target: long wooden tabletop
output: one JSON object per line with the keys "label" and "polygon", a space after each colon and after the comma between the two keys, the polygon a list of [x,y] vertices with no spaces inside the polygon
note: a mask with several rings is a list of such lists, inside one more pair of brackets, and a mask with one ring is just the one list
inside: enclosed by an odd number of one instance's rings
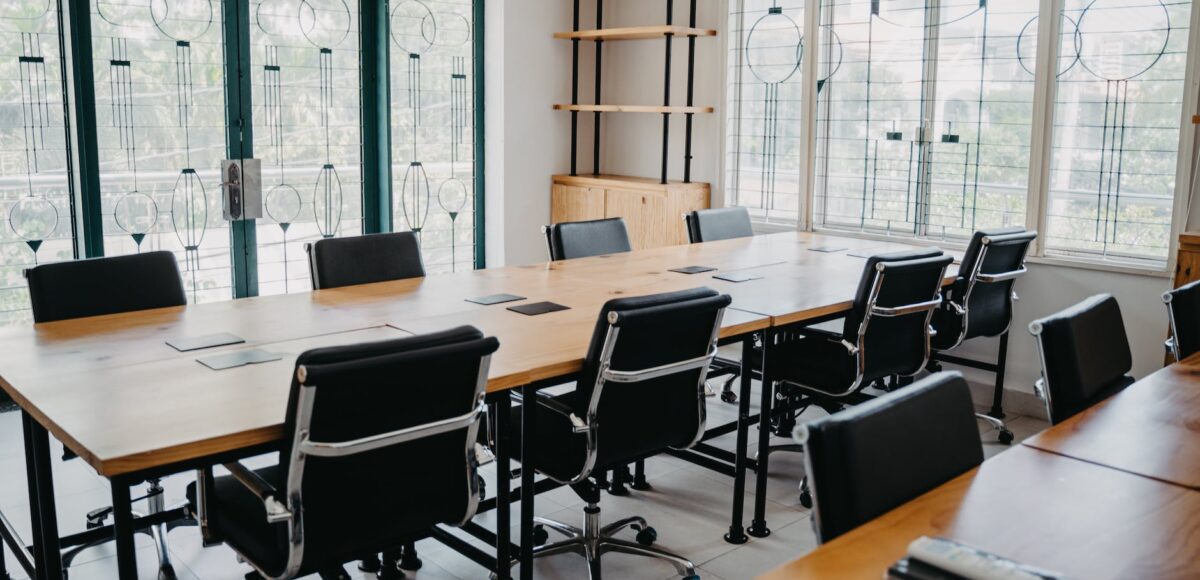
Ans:
{"label": "long wooden tabletop", "polygon": [[[502,345],[493,358],[487,389],[495,391],[578,371],[600,307],[610,299],[707,285],[734,297],[721,329],[722,337],[737,336],[776,325],[822,317],[849,309],[865,259],[851,254],[909,249],[913,246],[795,232],[558,262],[482,270],[335,289],[113,315],[0,330],[0,385],[27,412],[101,474],[111,476],[275,441],[282,437],[283,413],[295,355],[307,348],[437,330],[470,323],[499,338]],[[256,347],[287,354],[281,361],[214,372],[195,362],[198,356]],[[513,304],[479,306],[464,299],[498,293],[518,294],[532,301],[552,300],[571,309],[529,318],[505,309]],[[166,345],[166,340],[204,335],[226,331],[245,339],[247,343],[182,354]],[[723,271],[754,269],[764,278],[738,284],[717,280],[709,273],[689,276],[668,270],[691,265],[713,266]],[[830,246],[846,249],[825,254],[810,249]]]}
{"label": "long wooden tabletop", "polygon": [[1073,578],[1200,578],[1200,492],[1019,445],[991,459],[975,469],[761,577],[767,580],[814,578],[881,579],[889,566],[906,555],[908,543],[921,536],[946,537],[1030,565],[1062,573]]}
{"label": "long wooden tabletop", "polygon": [[1025,441],[1024,445],[1194,489],[1200,491],[1200,353],[1166,367],[1135,383],[1116,395]]}

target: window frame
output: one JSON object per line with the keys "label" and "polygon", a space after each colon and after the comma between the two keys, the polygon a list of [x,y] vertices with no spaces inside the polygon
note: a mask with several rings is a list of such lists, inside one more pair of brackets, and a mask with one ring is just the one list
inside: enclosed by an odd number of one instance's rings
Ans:
{"label": "window frame", "polygon": [[[1192,115],[1200,113],[1200,5],[1193,4],[1190,15],[1187,61],[1180,114],[1180,127],[1168,254],[1162,263],[1110,260],[1097,257],[1048,254],[1040,236],[1029,249],[1029,262],[1034,263],[1167,278],[1175,269],[1179,235],[1186,229],[1190,211],[1189,189],[1194,178],[1193,160],[1198,143],[1191,122]],[[1025,228],[1046,232],[1049,195],[1048,191],[1053,151],[1053,126],[1057,93],[1055,67],[1041,65],[1057,61],[1059,48],[1058,37],[1064,0],[1041,0],[1039,4],[1039,22],[1052,22],[1053,26],[1039,26],[1035,81]],[[820,226],[814,219],[816,188],[815,164],[817,124],[816,114],[817,100],[815,79],[821,47],[817,42],[815,50],[806,50],[802,56],[801,165],[804,177],[801,182],[798,230],[893,242],[898,239],[931,240],[922,233],[915,235],[893,235]],[[825,12],[822,0],[807,0],[804,11],[804,38],[816,38]],[[722,119],[722,179],[728,175],[728,121]],[[727,43],[723,58],[723,98],[727,98],[732,52]],[[964,249],[967,240],[937,240],[940,245],[955,249]],[[732,6],[740,6],[744,0],[727,0],[725,15]],[[718,205],[726,205],[722,189]],[[738,103],[724,103],[735,108]]]}

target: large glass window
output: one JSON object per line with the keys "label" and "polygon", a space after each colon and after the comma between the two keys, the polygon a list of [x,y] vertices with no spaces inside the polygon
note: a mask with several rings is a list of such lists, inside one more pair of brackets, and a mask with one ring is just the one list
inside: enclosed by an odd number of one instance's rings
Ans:
{"label": "large glass window", "polygon": [[471,0],[402,0],[392,3],[390,52],[392,116],[393,229],[419,232],[427,270],[434,273],[473,268],[475,245],[475,72],[474,51],[475,31]]}
{"label": "large glass window", "polygon": [[735,0],[730,2],[728,25],[729,62],[727,92],[726,175],[726,204],[749,207],[753,219],[760,223],[797,224],[801,204],[801,161],[802,69],[804,17],[805,0]]}
{"label": "large glass window", "polygon": [[1030,34],[1029,23],[1038,14],[1037,0],[1008,0],[1004,2],[899,0],[893,2],[824,0],[822,18],[823,45],[832,44],[842,53],[840,67],[828,70],[828,78],[818,95],[818,154],[814,220],[817,226],[864,231],[962,239],[978,228],[1024,224],[1034,90],[1031,60],[1036,51],[1036,34]]}
{"label": "large glass window", "polygon": [[189,298],[198,302],[228,299],[233,297],[229,226],[222,216],[220,167],[226,153],[225,57],[221,0],[157,0],[153,2],[125,2],[93,0],[91,13],[94,86],[105,256],[169,249],[177,255]]}
{"label": "large glass window", "polygon": [[1066,0],[1062,17],[1063,34],[1073,41],[1064,42],[1059,62],[1052,167],[1047,205],[1046,248],[1051,253],[1099,256],[1112,259],[1166,260],[1170,243],[1179,133],[1185,76],[1191,3],[1184,0]]}
{"label": "large glass window", "polygon": [[64,119],[63,56],[60,51],[57,7],[49,0],[0,3],[0,204],[0,218],[5,219],[0,231],[0,325],[30,320],[28,295],[22,270],[37,263],[72,259],[74,255],[72,236],[73,206],[68,173],[69,157]]}
{"label": "large glass window", "polygon": [[311,284],[304,245],[321,238],[362,234],[362,155],[359,6],[356,0],[262,0],[251,5],[251,57],[255,155],[262,163],[264,212],[257,231],[259,293],[263,295],[310,290]]}

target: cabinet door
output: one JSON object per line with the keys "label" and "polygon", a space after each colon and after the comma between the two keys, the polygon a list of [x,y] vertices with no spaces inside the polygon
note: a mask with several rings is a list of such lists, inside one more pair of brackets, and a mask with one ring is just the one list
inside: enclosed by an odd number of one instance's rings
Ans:
{"label": "cabinet door", "polygon": [[673,245],[675,237],[673,228],[678,228],[680,224],[670,222],[673,217],[677,222],[683,218],[676,216],[670,216],[666,192],[648,192],[614,189],[608,189],[606,197],[607,217],[620,217],[625,220],[633,249],[641,249]]}
{"label": "cabinet door", "polygon": [[601,219],[605,217],[605,193],[604,189],[553,184],[552,189],[552,196],[551,219],[552,223]]}

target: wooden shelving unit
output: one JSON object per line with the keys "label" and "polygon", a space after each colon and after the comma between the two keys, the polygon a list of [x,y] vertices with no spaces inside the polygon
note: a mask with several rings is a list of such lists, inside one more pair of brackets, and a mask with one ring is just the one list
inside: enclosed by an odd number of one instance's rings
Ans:
{"label": "wooden shelving unit", "polygon": [[555,33],[554,38],[559,39],[593,41],[598,40],[620,41],[625,40],[648,40],[661,39],[667,36],[682,37],[699,37],[716,36],[717,32],[715,29],[706,29],[668,25],[655,25],[653,26],[643,26],[603,29],[583,30]]}
{"label": "wooden shelving unit", "polygon": [[555,104],[554,109],[559,110],[585,112],[630,113],[688,114],[705,113],[711,113],[715,111],[713,107],[660,106],[644,105],[587,105]]}
{"label": "wooden shelving unit", "polygon": [[[674,1],[666,1],[666,22],[662,25],[605,28],[603,24],[604,0],[597,0],[595,29],[581,30],[579,4],[575,3],[573,31],[553,34],[555,38],[572,41],[573,58],[571,104],[555,104],[553,109],[570,112],[571,118],[570,175],[554,175],[552,181],[551,217],[554,222],[620,217],[626,220],[633,248],[639,248],[687,243],[686,228],[681,216],[685,212],[709,207],[711,187],[706,183],[693,183],[691,179],[693,115],[715,112],[712,106],[696,106],[694,100],[696,39],[715,37],[718,31],[696,27],[697,0],[691,0],[688,26],[674,25]],[[651,40],[664,40],[663,99],[661,106],[605,104],[602,98],[602,70],[603,42],[611,41]],[[662,114],[662,155],[660,176],[640,177],[601,174],[600,161],[601,139],[600,117],[607,113]],[[673,46],[676,40],[685,38],[688,44],[688,63],[685,105],[672,105],[671,67]],[[593,41],[596,47],[593,104],[581,104],[579,97],[579,49],[581,41]],[[668,180],[671,115],[685,115],[684,171],[682,180]],[[584,176],[577,174],[579,113],[592,113],[594,126],[593,137],[593,174]]]}

